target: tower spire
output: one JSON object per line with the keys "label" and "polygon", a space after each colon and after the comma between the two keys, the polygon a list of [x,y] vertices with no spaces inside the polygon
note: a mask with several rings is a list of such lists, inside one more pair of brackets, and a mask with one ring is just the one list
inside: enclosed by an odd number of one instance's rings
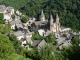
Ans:
{"label": "tower spire", "polygon": [[50,14],[50,21],[54,21],[52,14]]}
{"label": "tower spire", "polygon": [[45,16],[43,12],[43,8],[41,12],[40,18],[39,18],[41,22],[45,21]]}
{"label": "tower spire", "polygon": [[56,15],[56,22],[59,22],[59,17],[57,12]]}
{"label": "tower spire", "polygon": [[43,17],[44,17],[44,13],[42,8],[41,15]]}

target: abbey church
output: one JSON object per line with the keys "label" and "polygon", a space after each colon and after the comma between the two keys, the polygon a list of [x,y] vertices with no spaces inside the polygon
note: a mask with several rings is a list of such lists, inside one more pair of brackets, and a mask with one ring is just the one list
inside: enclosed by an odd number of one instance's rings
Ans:
{"label": "abbey church", "polygon": [[[50,19],[48,20],[45,19],[45,14],[44,16],[43,9],[40,16],[39,17],[39,21],[41,21],[37,24],[41,25],[40,24],[44,25],[43,24],[48,26],[43,27],[45,28],[45,27],[49,28],[49,30],[53,32],[58,33],[60,32],[60,26],[59,17],[57,13],[56,15],[56,19],[53,18],[52,14],[50,14]],[[36,23],[35,22],[35,24],[36,24]]]}

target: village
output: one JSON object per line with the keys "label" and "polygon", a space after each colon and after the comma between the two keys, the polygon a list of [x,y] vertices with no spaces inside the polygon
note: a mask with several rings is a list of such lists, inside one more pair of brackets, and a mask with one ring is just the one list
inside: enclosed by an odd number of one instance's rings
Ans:
{"label": "village", "polygon": [[[22,42],[22,46],[27,49],[29,50],[35,47],[39,47],[37,48],[40,49],[44,47],[45,47],[46,43],[47,44],[45,40],[46,39],[38,40],[33,40],[31,39],[32,35],[34,32],[38,32],[40,36],[42,36],[46,37],[50,34],[53,33],[55,36],[56,40],[58,43],[57,49],[58,48],[60,51],[63,47],[67,46],[71,46],[72,44],[72,39],[74,36],[78,36],[80,39],[80,32],[77,33],[72,31],[71,28],[65,28],[60,25],[60,23],[59,19],[60,19],[57,13],[56,12],[55,17],[54,19],[52,14],[50,14],[50,18],[48,19],[46,19],[44,14],[44,10],[42,10],[40,16],[39,14],[39,19],[34,18],[36,17],[31,18],[31,16],[26,23],[22,23],[21,20],[22,16],[26,17],[21,13],[21,12],[17,10],[16,9],[16,12],[14,8],[9,6],[7,7],[4,5],[0,5],[0,13],[3,13],[4,17],[5,24],[9,24],[10,22],[11,26],[11,29],[14,31],[10,32],[6,32],[6,35],[10,34],[14,34],[17,38],[19,40]],[[14,18],[10,17],[13,15],[16,17]],[[30,43],[32,47],[31,47],[27,44]]]}

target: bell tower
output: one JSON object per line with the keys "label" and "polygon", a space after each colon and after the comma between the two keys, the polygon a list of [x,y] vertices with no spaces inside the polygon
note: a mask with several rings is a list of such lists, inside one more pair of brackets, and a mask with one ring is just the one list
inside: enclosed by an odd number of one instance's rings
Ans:
{"label": "bell tower", "polygon": [[43,9],[39,18],[41,22],[44,22],[45,20],[45,16],[43,12]]}
{"label": "bell tower", "polygon": [[52,14],[50,16],[50,31],[53,31],[54,23],[53,22],[54,20]]}
{"label": "bell tower", "polygon": [[57,13],[56,14],[56,32],[58,33],[60,29],[59,17]]}

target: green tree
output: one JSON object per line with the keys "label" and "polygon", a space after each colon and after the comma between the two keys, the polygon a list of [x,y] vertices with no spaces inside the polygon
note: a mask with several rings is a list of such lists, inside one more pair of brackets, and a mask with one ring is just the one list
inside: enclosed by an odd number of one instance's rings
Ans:
{"label": "green tree", "polygon": [[25,23],[28,21],[28,17],[27,16],[25,17],[23,16],[21,20],[24,24]]}
{"label": "green tree", "polygon": [[15,15],[13,15],[15,14],[11,15],[12,19],[15,19]]}
{"label": "green tree", "polygon": [[0,24],[0,33],[5,34],[6,32],[10,32],[11,30],[11,25],[9,24]]}
{"label": "green tree", "polygon": [[4,17],[2,13],[0,13],[0,23],[3,24],[4,22]]}
{"label": "green tree", "polygon": [[0,58],[5,58],[9,56],[15,52],[15,51],[12,44],[7,36],[6,36],[2,34],[0,34]]}
{"label": "green tree", "polygon": [[22,51],[21,42],[17,39],[15,35],[11,34],[9,37],[10,41],[12,42],[15,49],[16,53],[21,53]]}
{"label": "green tree", "polygon": [[67,47],[62,50],[62,52],[61,52],[64,57],[62,60],[80,60],[80,46],[72,45],[74,46]]}
{"label": "green tree", "polygon": [[32,35],[31,39],[34,40],[40,40],[44,39],[44,37],[40,35],[39,34],[38,32],[34,32]]}
{"label": "green tree", "polygon": [[79,45],[80,39],[76,36],[74,36],[74,38],[72,40],[73,45]]}

